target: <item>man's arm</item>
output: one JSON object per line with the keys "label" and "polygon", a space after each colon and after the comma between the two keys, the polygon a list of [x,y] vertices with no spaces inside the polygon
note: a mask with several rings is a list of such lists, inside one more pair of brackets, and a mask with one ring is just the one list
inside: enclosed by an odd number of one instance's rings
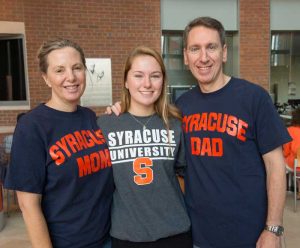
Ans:
{"label": "man's arm", "polygon": [[[286,192],[286,183],[285,164],[283,155],[282,151],[282,147],[279,147],[263,155],[263,159],[265,164],[267,180],[266,183],[267,187],[268,203],[268,212],[266,221],[266,225],[275,225],[275,226],[283,224],[283,213],[285,204]],[[281,247],[280,244],[281,238],[270,232],[265,230],[261,234],[257,243],[257,247]]]}
{"label": "man's arm", "polygon": [[49,234],[48,229],[44,216],[42,212],[40,203],[41,199],[41,195],[37,194],[30,193],[17,191],[17,195],[20,208],[22,212],[23,216],[27,229],[31,243],[33,248],[41,248],[39,247],[48,248],[52,248],[52,246]]}

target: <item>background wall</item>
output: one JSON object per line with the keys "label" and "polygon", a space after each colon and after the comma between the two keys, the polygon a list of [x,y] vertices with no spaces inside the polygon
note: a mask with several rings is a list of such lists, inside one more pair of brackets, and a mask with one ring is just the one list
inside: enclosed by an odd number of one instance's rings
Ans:
{"label": "background wall", "polygon": [[226,30],[235,31],[238,29],[238,0],[198,0],[161,0],[161,21],[162,29],[167,30],[184,30],[186,24],[195,18],[201,16],[210,16],[215,18],[222,22]]}
{"label": "background wall", "polygon": [[[38,49],[44,40],[56,37],[65,37],[79,43],[84,50],[87,58],[111,58],[112,64],[113,102],[120,98],[123,66],[128,53],[134,46],[145,44],[160,50],[160,0],[109,0],[111,1],[103,0],[47,0],[43,1],[35,0],[0,0],[0,21],[19,22],[24,22],[25,28],[30,100],[30,104],[31,108],[48,99],[50,91],[43,81],[38,70],[36,55]],[[0,112],[0,126],[14,126],[17,113],[23,111],[13,110],[6,111],[4,110]],[[93,108],[98,114],[103,112],[103,108]]]}
{"label": "background wall", "polygon": [[[223,22],[227,30],[238,30],[238,41],[239,57],[235,59],[239,65],[239,76],[259,84],[269,90],[270,80],[270,1],[277,4],[280,0],[213,0],[209,1],[199,0],[189,0],[185,1],[173,0],[109,0],[67,0],[63,1],[57,0],[0,0],[0,21],[21,22],[25,24],[30,101],[31,108],[48,99],[50,91],[42,80],[37,68],[36,53],[42,41],[59,36],[71,39],[79,43],[85,51],[87,58],[112,58],[113,101],[119,100],[120,96],[123,66],[128,52],[137,45],[146,44],[159,50],[161,41],[161,20],[163,26],[167,21],[168,13],[164,6],[172,2],[176,10],[181,10],[172,16],[181,21],[180,27],[186,25],[187,21],[182,22],[183,18],[193,19],[194,15],[213,15]],[[14,126],[16,117],[21,110],[10,110],[8,111],[0,111],[0,129],[4,126]],[[193,12],[187,11],[181,6],[183,2],[188,6],[192,6]],[[104,109],[94,108],[97,114],[101,113]],[[272,12],[276,16],[276,8]],[[292,3],[297,0],[287,0]],[[231,10],[229,15],[228,5]]]}
{"label": "background wall", "polygon": [[240,53],[240,77],[259,84],[268,90],[270,86],[270,0],[239,0],[239,33],[240,41],[239,45]]}
{"label": "background wall", "polygon": [[299,13],[299,0],[270,0],[271,4],[270,13],[271,25],[271,29],[274,30],[300,30]]}

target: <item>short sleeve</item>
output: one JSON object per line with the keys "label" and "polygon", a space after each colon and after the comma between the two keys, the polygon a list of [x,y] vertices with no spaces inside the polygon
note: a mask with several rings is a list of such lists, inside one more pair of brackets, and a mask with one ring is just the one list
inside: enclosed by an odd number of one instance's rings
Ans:
{"label": "short sleeve", "polygon": [[286,143],[290,141],[291,139],[286,127],[285,126],[283,121],[280,117],[268,93],[262,90],[260,97],[257,102],[259,103],[256,107],[256,120],[255,118],[256,136],[259,150],[261,154],[265,154]]}
{"label": "short sleeve", "polygon": [[183,133],[181,131],[180,134],[180,141],[178,149],[178,151],[176,159],[176,166],[175,170],[177,175],[184,177],[185,170],[186,168],[186,164],[185,149]]}
{"label": "short sleeve", "polygon": [[18,123],[16,128],[14,134],[11,153],[11,160],[5,180],[4,186],[7,188],[21,191],[41,194],[43,190],[45,181],[46,167],[46,145],[43,139],[42,134],[40,129],[26,118],[22,118]]}

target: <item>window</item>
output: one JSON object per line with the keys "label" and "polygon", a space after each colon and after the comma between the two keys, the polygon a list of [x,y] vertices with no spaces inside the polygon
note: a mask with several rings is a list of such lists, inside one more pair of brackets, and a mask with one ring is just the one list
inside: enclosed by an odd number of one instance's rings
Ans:
{"label": "window", "polygon": [[278,32],[273,31],[271,34],[271,55],[270,59],[271,67],[271,94],[273,98],[275,104],[280,108],[282,112],[287,112],[300,104],[300,31],[292,32]]}
{"label": "window", "polygon": [[[191,73],[184,63],[183,50],[183,31],[163,31],[162,40],[162,55],[167,72],[168,77],[169,89],[169,93],[171,101],[175,101],[181,94],[198,84],[196,80]],[[234,76],[238,76],[238,60],[237,37],[236,33],[232,32],[226,32],[226,42],[228,51],[227,60],[224,66],[224,72],[228,75]]]}
{"label": "window", "polygon": [[197,83],[196,81],[184,63],[183,54],[183,45],[182,32],[175,32],[169,31],[171,32],[163,32],[162,41],[162,55],[167,72],[168,80],[168,93],[170,96],[170,101],[173,102],[183,93],[188,90],[192,87]]}
{"label": "window", "polygon": [[0,110],[25,109],[29,108],[28,84],[27,69],[26,59],[25,38],[25,26],[23,22],[14,22],[0,21]]}
{"label": "window", "polygon": [[1,105],[5,106],[14,105],[21,105],[25,103],[27,99],[26,88],[26,82],[24,62],[24,49],[23,38],[17,35],[8,37],[7,36],[1,37],[0,35],[0,99]]}

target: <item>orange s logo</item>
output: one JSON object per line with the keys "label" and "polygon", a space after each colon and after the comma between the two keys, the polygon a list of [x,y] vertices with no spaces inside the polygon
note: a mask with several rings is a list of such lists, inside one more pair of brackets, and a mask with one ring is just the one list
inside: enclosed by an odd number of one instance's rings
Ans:
{"label": "orange s logo", "polygon": [[148,167],[153,165],[153,164],[151,159],[147,157],[141,157],[143,158],[138,158],[134,160],[133,165],[133,170],[137,175],[134,176],[134,182],[138,185],[144,185],[152,183],[153,179],[153,169]]}

